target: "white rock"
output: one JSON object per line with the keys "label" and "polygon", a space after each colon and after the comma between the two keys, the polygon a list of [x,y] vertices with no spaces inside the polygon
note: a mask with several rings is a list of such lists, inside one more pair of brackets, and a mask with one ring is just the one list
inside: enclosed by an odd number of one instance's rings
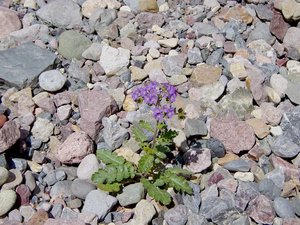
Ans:
{"label": "white rock", "polygon": [[59,106],[61,107],[57,108],[57,116],[60,121],[68,119],[71,113],[72,109],[70,105],[62,105],[64,106]]}
{"label": "white rock", "polygon": [[280,97],[284,97],[286,90],[288,86],[288,82],[282,75],[278,74],[273,74],[270,79],[270,83],[272,88],[278,93]]}
{"label": "white rock", "polygon": [[94,61],[98,61],[100,58],[101,53],[102,49],[102,44],[98,43],[93,43],[91,46],[82,53],[82,57],[86,59],[89,59]]}
{"label": "white rock", "polygon": [[178,39],[176,38],[172,38],[168,39],[158,40],[158,42],[161,46],[165,47],[169,47],[172,48],[176,47],[178,43]]}
{"label": "white rock", "polygon": [[37,117],[37,118],[33,126],[31,131],[34,138],[35,138],[43,142],[47,142],[48,141],[50,137],[53,133],[54,126],[49,120]]}
{"label": "white rock", "polygon": [[234,174],[234,178],[241,181],[248,182],[252,182],[254,181],[254,177],[253,173],[249,172],[237,172]]}
{"label": "white rock", "polygon": [[39,77],[39,84],[41,88],[47,91],[54,92],[60,90],[64,85],[66,81],[67,80],[65,76],[64,76],[57,70],[50,70],[42,73]]}
{"label": "white rock", "polygon": [[107,75],[113,75],[115,74],[122,69],[127,67],[129,63],[130,55],[130,50],[121,48],[114,48],[107,45],[106,45],[102,47],[102,52],[100,58],[100,64],[104,70]]}
{"label": "white rock", "polygon": [[82,179],[83,180],[90,180],[93,173],[95,173],[99,168],[99,163],[97,158],[95,154],[90,154],[85,157],[84,157],[79,165],[77,170],[77,174],[78,178]]}

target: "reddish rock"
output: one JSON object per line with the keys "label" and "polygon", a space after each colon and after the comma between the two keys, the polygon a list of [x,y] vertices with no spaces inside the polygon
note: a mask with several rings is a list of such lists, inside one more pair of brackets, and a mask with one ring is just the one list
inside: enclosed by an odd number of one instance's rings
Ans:
{"label": "reddish rock", "polygon": [[28,186],[24,184],[19,185],[16,189],[16,191],[20,205],[25,205],[29,204],[30,200],[31,192]]}
{"label": "reddish rock", "polygon": [[194,173],[199,173],[208,168],[211,164],[211,152],[209,149],[203,148],[205,149],[194,149],[190,150],[183,155],[184,163],[184,168],[189,170],[193,172]]}
{"label": "reddish rock", "polygon": [[56,154],[57,159],[61,162],[64,163],[69,164],[80,163],[83,158],[89,154],[90,154],[94,152],[94,147],[93,142],[90,138],[85,132],[81,131],[80,132],[76,132],[70,135],[58,148]]}
{"label": "reddish rock", "polygon": [[240,151],[249,150],[254,146],[255,142],[255,135],[253,129],[246,123],[237,119],[237,118],[233,117],[225,116],[227,117],[216,118],[212,119],[210,127],[211,137],[215,138],[221,141],[224,145],[225,149],[229,152],[233,152],[238,154]]}
{"label": "reddish rock", "polygon": [[83,90],[78,95],[78,101],[80,113],[81,113],[80,128],[85,131],[94,141],[102,128],[101,120],[105,116],[109,116],[117,112],[118,108],[117,104],[113,98],[106,92],[102,90]]}
{"label": "reddish rock", "polygon": [[221,180],[217,183],[217,187],[220,189],[225,189],[231,191],[229,192],[235,193],[237,188],[237,180],[236,180],[232,178],[228,178],[230,179],[225,179]]}
{"label": "reddish rock", "polygon": [[250,217],[256,221],[257,223],[268,224],[272,224],[275,217],[275,212],[272,206],[272,204],[270,200],[266,197],[263,195],[259,195],[254,199],[249,202],[249,207],[248,205],[247,211]]}
{"label": "reddish rock", "polygon": [[17,125],[15,121],[9,121],[4,124],[4,125],[0,130],[0,153],[4,152],[5,151],[14,145],[19,139],[21,134],[20,135],[19,125]]}
{"label": "reddish rock", "polygon": [[285,176],[285,180],[286,178],[287,180],[294,177],[299,177],[300,175],[300,171],[297,167],[297,166],[292,164],[277,156],[275,156],[274,154],[270,156],[270,160],[274,168],[282,168],[284,172]]}
{"label": "reddish rock", "polygon": [[71,93],[67,91],[65,91],[60,93],[59,93],[53,96],[53,100],[56,106],[57,107],[62,106],[62,105],[71,103]]}
{"label": "reddish rock", "polygon": [[143,29],[152,28],[152,26],[156,24],[157,25],[160,27],[163,25],[164,21],[164,16],[161,14],[155,13],[141,12],[143,13],[139,13],[136,17],[136,20],[138,24],[140,29]]}
{"label": "reddish rock", "polygon": [[281,13],[275,10],[274,10],[272,19],[271,20],[269,28],[271,33],[278,39],[282,42],[290,26],[284,19],[284,18]]}
{"label": "reddish rock", "polygon": [[0,128],[2,128],[4,124],[7,120],[7,117],[6,116],[1,114],[0,117]]}
{"label": "reddish rock", "polygon": [[300,219],[298,218],[284,218],[282,221],[282,225],[293,225],[300,224]]}
{"label": "reddish rock", "polygon": [[16,12],[7,8],[1,7],[0,8],[0,38],[6,37],[7,36],[12,32],[20,29],[21,27],[21,23]]}
{"label": "reddish rock", "polygon": [[48,214],[47,212],[43,210],[38,210],[40,211],[35,212],[33,216],[31,217],[29,221],[24,224],[25,225],[44,225],[45,223],[48,219]]}

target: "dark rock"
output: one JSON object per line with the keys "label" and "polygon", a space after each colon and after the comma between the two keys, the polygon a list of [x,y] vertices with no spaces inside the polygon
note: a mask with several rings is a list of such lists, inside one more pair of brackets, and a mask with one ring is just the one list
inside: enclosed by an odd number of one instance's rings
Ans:
{"label": "dark rock", "polygon": [[276,197],[274,201],[274,208],[277,215],[281,218],[294,218],[295,216],[295,212],[293,207],[288,200],[281,197]]}
{"label": "dark rock", "polygon": [[236,171],[244,172],[248,172],[250,169],[250,162],[242,159],[237,159],[239,160],[234,160],[227,163],[223,166],[226,169],[230,171],[231,171],[238,172]]}

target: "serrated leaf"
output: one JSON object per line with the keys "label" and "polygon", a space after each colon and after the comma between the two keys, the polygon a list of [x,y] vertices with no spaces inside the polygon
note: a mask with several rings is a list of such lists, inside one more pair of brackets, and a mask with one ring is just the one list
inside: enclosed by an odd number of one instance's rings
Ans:
{"label": "serrated leaf", "polygon": [[100,183],[96,186],[100,189],[106,192],[119,192],[120,190],[121,184],[117,183],[107,184],[105,184]]}
{"label": "serrated leaf", "polygon": [[165,185],[165,183],[163,179],[156,179],[154,183],[153,184],[158,187],[162,187],[161,186]]}
{"label": "serrated leaf", "polygon": [[150,123],[146,121],[142,120],[140,120],[139,124],[141,128],[145,129],[151,132],[155,132],[154,131]]}
{"label": "serrated leaf", "polygon": [[142,179],[141,182],[144,186],[150,196],[154,198],[156,201],[160,202],[165,205],[169,205],[171,202],[171,197],[169,193],[167,191],[160,188],[151,183],[147,180],[146,179]]}
{"label": "serrated leaf", "polygon": [[125,163],[125,159],[123,157],[119,156],[115,153],[105,149],[100,149],[98,150],[97,151],[97,158],[102,161],[102,162],[106,164],[121,165]]}
{"label": "serrated leaf", "polygon": [[162,159],[166,159],[167,157],[165,153],[161,152],[156,152],[155,154],[158,158]]}
{"label": "serrated leaf", "polygon": [[139,161],[138,167],[138,171],[142,173],[146,173],[150,172],[153,167],[154,163],[154,159],[155,159],[153,155],[147,154],[146,154],[142,156]]}
{"label": "serrated leaf", "polygon": [[139,125],[133,124],[131,130],[133,135],[136,141],[140,143],[146,142],[148,140],[147,136],[146,136],[141,128],[142,127],[137,126]]}
{"label": "serrated leaf", "polygon": [[174,188],[175,190],[190,194],[194,193],[193,192],[193,190],[189,185],[188,181],[184,178],[175,174],[169,174],[168,176],[164,176],[163,178],[164,180],[169,186]]}
{"label": "serrated leaf", "polygon": [[166,174],[171,173],[169,174],[173,174],[180,175],[178,174],[187,175],[191,175],[192,173],[188,170],[177,167],[173,167],[171,168],[167,168],[165,172],[164,173]]}

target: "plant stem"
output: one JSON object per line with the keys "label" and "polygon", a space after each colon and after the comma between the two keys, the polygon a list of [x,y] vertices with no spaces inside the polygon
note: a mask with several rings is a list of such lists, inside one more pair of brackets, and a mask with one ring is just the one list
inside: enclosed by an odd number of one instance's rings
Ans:
{"label": "plant stem", "polygon": [[158,121],[156,121],[156,125],[154,134],[154,138],[151,146],[152,149],[155,147],[157,135],[158,133]]}

